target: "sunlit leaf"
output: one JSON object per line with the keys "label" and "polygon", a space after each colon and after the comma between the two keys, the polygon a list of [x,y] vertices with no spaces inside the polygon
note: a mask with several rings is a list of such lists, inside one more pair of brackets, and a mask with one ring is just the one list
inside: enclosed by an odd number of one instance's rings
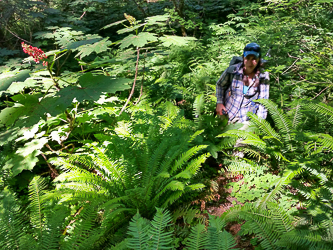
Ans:
{"label": "sunlit leaf", "polygon": [[130,35],[124,38],[121,42],[120,48],[123,49],[132,45],[136,47],[142,47],[151,42],[157,41],[157,36],[156,38],[155,34],[146,32],[142,32],[138,34],[140,35]]}
{"label": "sunlit leaf", "polygon": [[186,45],[191,41],[198,40],[194,37],[189,37],[171,36],[165,36],[158,39],[161,41],[162,41],[162,46],[169,47],[172,45],[174,45],[181,46]]}

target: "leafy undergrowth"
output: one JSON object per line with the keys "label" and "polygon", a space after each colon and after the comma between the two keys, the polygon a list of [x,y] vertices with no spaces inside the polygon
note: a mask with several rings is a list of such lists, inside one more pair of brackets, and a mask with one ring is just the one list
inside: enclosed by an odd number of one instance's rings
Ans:
{"label": "leafy undergrowth", "polygon": [[[0,10],[6,10],[0,18],[1,31],[0,70],[0,192],[0,245],[3,249],[151,249],[159,244],[166,249],[332,249],[333,151],[332,65],[333,51],[331,1],[305,0],[244,1],[240,0],[174,1],[123,1],[101,0],[77,1],[58,0],[44,1],[12,0],[0,2]],[[270,99],[257,101],[268,109],[268,117],[265,121],[250,112],[251,125],[247,131],[239,131],[240,124],[227,125],[227,120],[213,116],[216,104],[215,83],[234,55],[241,55],[244,47],[249,41],[261,44],[263,58],[269,61],[264,67],[270,76]],[[234,148],[235,141],[243,139],[241,147]],[[235,151],[245,154],[243,158],[235,157]]]}

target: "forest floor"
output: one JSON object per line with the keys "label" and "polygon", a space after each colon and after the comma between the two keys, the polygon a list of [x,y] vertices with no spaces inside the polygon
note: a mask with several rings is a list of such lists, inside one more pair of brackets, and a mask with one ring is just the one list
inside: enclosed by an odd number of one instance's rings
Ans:
{"label": "forest floor", "polygon": [[[200,208],[202,215],[208,218],[208,212],[210,215],[221,216],[225,212],[236,205],[245,205],[242,203],[238,202],[236,198],[231,196],[232,191],[232,187],[227,188],[227,184],[231,182],[236,182],[243,178],[241,175],[236,176],[232,176],[223,168],[222,164],[213,163],[208,165],[210,165],[218,170],[221,174],[212,180],[216,184],[210,188],[210,193],[204,197],[196,201],[193,203],[200,204]],[[242,237],[236,234],[241,230],[242,223],[234,222],[229,222],[225,229],[235,237],[237,244],[235,248],[246,250],[255,250],[254,246],[249,241],[254,237],[250,236],[246,238]]]}

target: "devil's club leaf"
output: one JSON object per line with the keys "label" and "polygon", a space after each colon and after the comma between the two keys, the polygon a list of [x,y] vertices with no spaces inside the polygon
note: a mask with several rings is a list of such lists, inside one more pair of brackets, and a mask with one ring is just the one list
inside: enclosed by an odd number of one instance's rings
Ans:
{"label": "devil's club leaf", "polygon": [[156,24],[161,25],[166,25],[166,21],[170,18],[170,15],[169,14],[166,14],[162,15],[158,15],[150,17],[147,17],[146,20],[149,26],[150,25]]}
{"label": "devil's club leaf", "polygon": [[6,91],[10,85],[14,82],[22,82],[28,78],[31,71],[29,70],[24,70],[17,73],[2,74],[2,76],[0,79],[0,91]]}
{"label": "devil's club leaf", "polygon": [[117,91],[122,91],[131,87],[125,84],[131,81],[130,79],[121,78],[119,79],[112,79],[111,77],[102,75],[94,76],[90,72],[83,75],[79,78],[79,82],[82,87],[67,87],[61,90],[58,94],[61,97],[58,101],[68,106],[73,100],[75,97],[77,101],[81,102],[84,100],[88,100],[97,101],[103,93],[114,93]]}
{"label": "devil's club leaf", "polygon": [[92,38],[94,39],[89,39],[85,40],[77,41],[72,42],[65,47],[64,49],[67,49],[72,50],[76,49],[81,46],[95,43],[101,40],[101,38]]}
{"label": "devil's club leaf", "polygon": [[45,115],[48,113],[55,116],[64,111],[72,102],[74,98],[81,103],[84,100],[97,101],[103,93],[114,93],[117,91],[122,91],[131,87],[125,84],[132,80],[123,78],[117,79],[113,79],[110,77],[102,75],[97,76],[93,76],[92,73],[86,73],[79,78],[79,80],[81,87],[73,86],[75,87],[67,87],[59,91],[57,97],[49,97],[43,98],[40,102],[39,100],[42,96],[41,94],[29,95],[18,95],[11,97],[16,103],[13,107],[9,107],[2,110],[0,114],[0,122],[8,127],[14,125],[15,122],[18,127],[34,125],[39,122],[41,118],[45,118]]}
{"label": "devil's club leaf", "polygon": [[79,57],[82,58],[89,55],[94,52],[97,54],[98,54],[104,51],[107,51],[109,45],[113,44],[112,43],[111,41],[108,41],[108,38],[106,38],[102,40],[93,44],[82,45],[75,50],[79,50],[79,52],[75,57],[81,56]]}
{"label": "devil's club leaf", "polygon": [[146,32],[142,32],[138,34],[140,35],[130,35],[124,38],[121,42],[120,48],[123,49],[132,45],[136,47],[141,47],[145,46],[149,42],[157,41],[157,37],[154,34]]}
{"label": "devil's club leaf", "polygon": [[18,132],[19,128],[15,127],[17,128],[14,128],[7,130],[1,132],[0,135],[0,146],[2,146],[15,139],[18,137]]}
{"label": "devil's club leaf", "polygon": [[[30,126],[38,123],[41,118],[45,118],[45,114],[48,113],[54,115],[58,114],[64,110],[64,106],[57,105],[57,97],[51,97],[43,99],[39,101],[41,94],[29,95],[20,95],[22,94],[11,97],[13,100],[17,102],[13,107],[6,108],[1,111],[0,116],[0,122],[8,127],[14,125],[15,122],[19,127],[26,126]],[[16,122],[20,118],[23,118],[18,122]]]}
{"label": "devil's club leaf", "polygon": [[188,37],[170,36],[166,36],[159,38],[162,43],[162,45],[166,47],[170,47],[172,45],[182,46],[183,45],[187,45],[189,41],[197,40],[196,38],[192,37]]}
{"label": "devil's club leaf", "polygon": [[12,171],[13,176],[15,176],[20,173],[24,170],[32,170],[38,161],[37,155],[41,153],[40,152],[39,150],[35,150],[29,155],[28,155],[25,157],[19,154],[14,154],[12,155],[10,160],[6,162],[5,167],[4,165],[3,169],[11,169]]}
{"label": "devil's club leaf", "polygon": [[41,149],[48,141],[49,140],[45,137],[43,137],[41,138],[32,140],[32,141],[26,143],[23,147],[19,148],[16,152],[16,154],[22,155],[24,157],[29,156],[27,155],[33,154],[33,153],[36,149],[37,151]]}

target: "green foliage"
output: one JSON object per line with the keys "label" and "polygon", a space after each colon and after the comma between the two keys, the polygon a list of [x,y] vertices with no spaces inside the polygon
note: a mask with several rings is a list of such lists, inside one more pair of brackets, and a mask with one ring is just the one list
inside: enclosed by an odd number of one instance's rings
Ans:
{"label": "green foliage", "polygon": [[[1,210],[0,231],[2,235],[1,242],[2,249],[93,249],[98,245],[101,240],[103,228],[93,229],[96,218],[96,213],[95,206],[87,204],[79,210],[78,214],[71,215],[66,207],[53,204],[50,201],[46,193],[46,182],[41,177],[37,176],[30,182],[29,189],[29,197],[30,203],[27,210],[23,211],[12,192],[7,187],[1,194]],[[66,222],[69,223],[67,228],[71,226],[72,230],[66,230]],[[73,219],[70,223],[68,219]],[[23,220],[25,216],[27,220]]]}
{"label": "green foliage", "polygon": [[[141,217],[139,213],[136,214],[131,221],[128,229],[128,233],[131,237],[124,240],[123,242],[126,242],[128,249],[172,249],[171,245],[172,239],[171,223],[171,218],[169,211],[157,208],[157,211],[152,221],[147,220]],[[209,219],[209,225],[206,231],[204,224],[199,223],[191,229],[186,245],[186,249],[191,249],[195,250],[204,249],[211,250],[220,249],[222,250],[237,249],[233,247],[236,245],[235,240],[231,234],[222,229],[226,224],[220,219],[222,218],[210,216]],[[123,249],[120,245],[113,249]]]}
{"label": "green foliage", "polygon": [[[193,208],[175,228],[175,240],[170,239],[172,222],[163,225],[169,215],[160,208],[153,223],[135,214],[136,225],[131,224],[132,237],[122,241],[130,218],[138,211],[146,218],[153,219],[155,207],[168,208],[173,211],[176,223],[184,203],[192,202],[204,189],[203,183],[217,171],[206,164],[201,172],[201,165],[210,154],[239,181],[229,183],[238,202],[255,203],[231,211],[228,215],[237,214],[239,220],[245,221],[240,234],[258,237],[251,241],[255,246],[259,241],[263,249],[329,249],[332,241],[332,116],[332,4],[328,1],[246,1],[127,1],[90,0],[86,1],[52,0],[34,1],[2,0],[0,4],[0,34],[1,48],[0,87],[2,108],[0,114],[1,177],[0,183],[2,199],[0,221],[1,246],[5,249],[104,249],[111,245],[116,249],[126,249],[127,244],[155,247],[156,237],[165,235],[167,248],[185,246],[189,249],[228,249],[235,246],[233,238],[224,229],[226,220],[210,218],[210,225],[206,231],[202,224],[195,224]],[[259,101],[271,111],[267,121],[250,114],[253,127],[248,131],[239,131],[237,125],[226,125],[227,120],[215,119],[215,83],[233,56],[241,54],[245,44],[254,41],[260,44],[264,55],[271,48],[267,56],[271,82],[270,101]],[[22,60],[21,41],[45,50],[47,66],[35,64],[31,56]],[[244,147],[236,148],[246,154],[242,160],[231,155],[237,138],[243,138]],[[35,177],[37,175],[48,175],[47,180]],[[130,82],[134,88],[129,97]],[[56,182],[48,181],[57,177]]]}
{"label": "green foliage", "polygon": [[[52,164],[61,167],[65,172],[56,178],[59,195],[65,192],[72,195],[74,199],[93,199],[104,205],[105,209],[113,209],[109,219],[113,221],[117,211],[121,213],[128,212],[132,213],[138,209],[147,216],[151,216],[156,206],[166,207],[173,203],[186,193],[203,188],[203,184],[191,181],[197,173],[208,155],[198,153],[207,147],[206,145],[193,146],[192,141],[199,135],[200,131],[193,134],[187,129],[181,129],[182,119],[176,117],[172,118],[162,117],[151,124],[142,123],[141,113],[134,117],[133,123],[120,123],[115,130],[117,134],[112,136],[96,135],[101,141],[100,146],[88,148],[91,153],[67,155],[63,158],[55,158],[51,160]],[[160,134],[155,133],[160,130]],[[108,145],[107,147],[101,145]]]}

